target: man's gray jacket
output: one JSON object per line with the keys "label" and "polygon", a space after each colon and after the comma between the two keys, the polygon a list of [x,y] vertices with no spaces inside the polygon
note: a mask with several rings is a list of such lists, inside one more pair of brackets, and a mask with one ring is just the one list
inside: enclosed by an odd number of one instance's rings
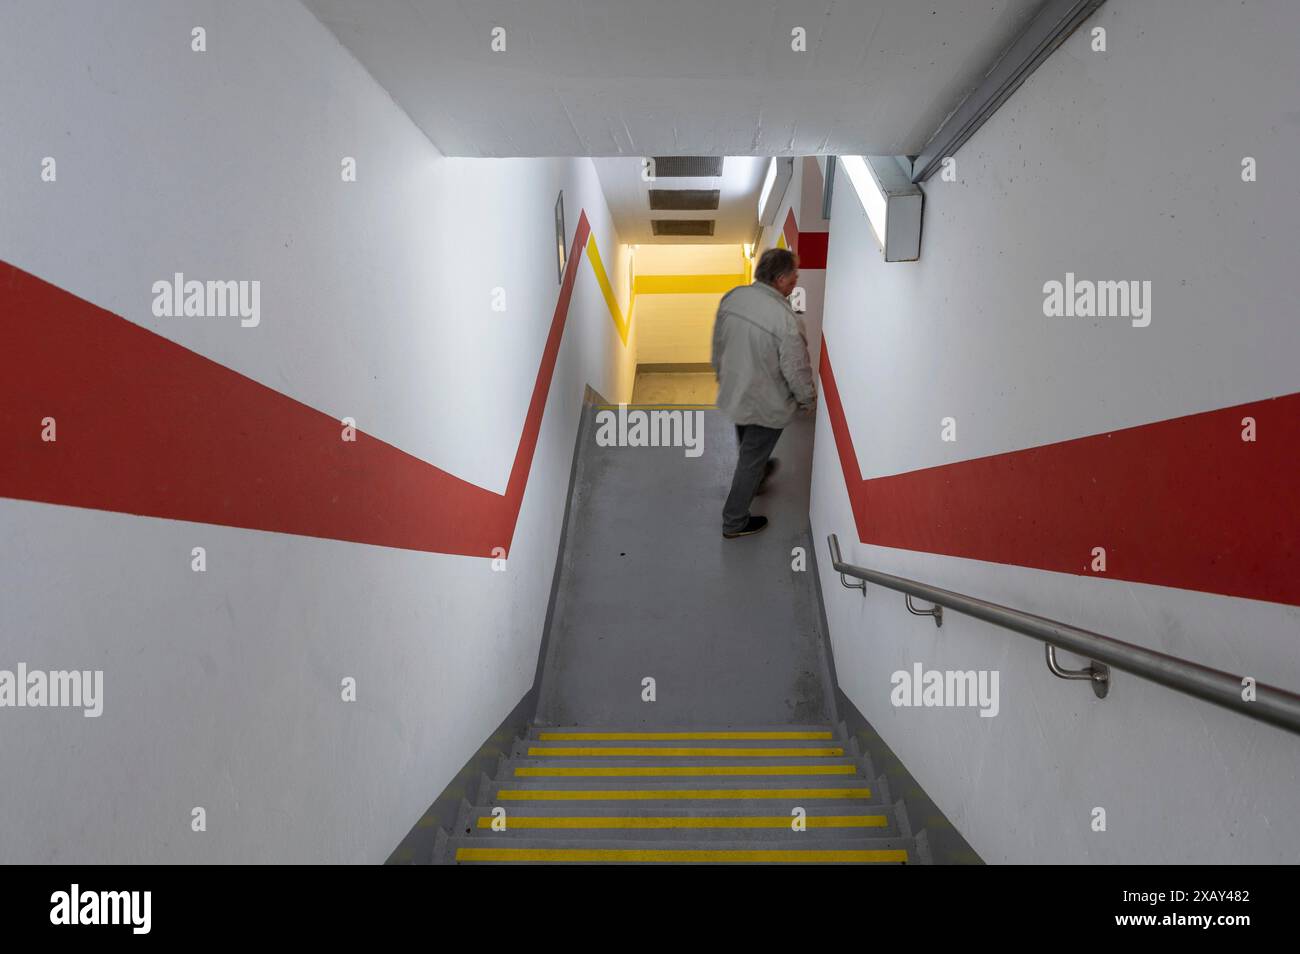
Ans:
{"label": "man's gray jacket", "polygon": [[785,428],[798,410],[816,408],[816,386],[801,325],[786,299],[773,287],[756,280],[748,286],[740,286],[727,293],[719,304],[713,333],[712,364],[719,381],[717,405],[735,424],[756,424],[771,428]]}

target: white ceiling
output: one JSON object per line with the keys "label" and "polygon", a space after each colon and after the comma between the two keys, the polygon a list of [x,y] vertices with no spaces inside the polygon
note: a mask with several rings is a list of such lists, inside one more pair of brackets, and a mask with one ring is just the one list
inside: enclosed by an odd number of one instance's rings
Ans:
{"label": "white ceiling", "polygon": [[[304,0],[446,155],[460,156],[562,156],[915,154],[1041,5],[1042,0]],[[491,51],[491,30],[498,25],[506,30],[506,52]],[[792,28],[806,29],[807,52],[791,51]]]}

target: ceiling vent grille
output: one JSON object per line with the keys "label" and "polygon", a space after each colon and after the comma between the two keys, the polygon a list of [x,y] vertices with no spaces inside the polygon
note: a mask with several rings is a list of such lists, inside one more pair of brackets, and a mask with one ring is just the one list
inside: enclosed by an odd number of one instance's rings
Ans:
{"label": "ceiling vent grille", "polygon": [[653,234],[657,236],[713,236],[715,221],[710,219],[684,220],[676,220],[656,219],[652,220]]}
{"label": "ceiling vent grille", "polygon": [[720,190],[693,189],[666,190],[662,189],[649,189],[650,210],[688,211],[701,210],[715,210],[719,208]]}
{"label": "ceiling vent grille", "polygon": [[655,156],[654,161],[654,174],[656,178],[707,177],[716,177],[722,174],[723,157],[691,156]]}

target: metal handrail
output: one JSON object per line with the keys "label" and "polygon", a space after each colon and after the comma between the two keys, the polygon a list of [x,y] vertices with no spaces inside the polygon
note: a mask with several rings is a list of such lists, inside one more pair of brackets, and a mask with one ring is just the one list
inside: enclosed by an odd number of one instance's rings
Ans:
{"label": "metal handrail", "polygon": [[1088,678],[1099,696],[1104,696],[1110,680],[1107,665],[1191,696],[1228,708],[1254,719],[1300,734],[1300,695],[1253,680],[1253,699],[1242,698],[1248,684],[1245,677],[1237,676],[1056,621],[930,585],[843,562],[836,534],[828,535],[832,565],[846,586],[845,573],[862,581],[873,583],[1040,640],[1049,647],[1049,666],[1056,661],[1050,647],[1057,647],[1094,660],[1093,666],[1083,670],[1061,670],[1065,678]]}

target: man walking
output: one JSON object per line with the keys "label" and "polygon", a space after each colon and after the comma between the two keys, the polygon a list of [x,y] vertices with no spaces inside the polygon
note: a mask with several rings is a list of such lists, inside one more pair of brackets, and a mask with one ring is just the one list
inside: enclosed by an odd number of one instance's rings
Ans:
{"label": "man walking", "polygon": [[735,423],[739,446],[739,456],[730,491],[723,509],[723,537],[729,539],[756,533],[767,525],[767,517],[750,515],[751,500],[777,462],[769,459],[782,430],[799,410],[811,411],[816,408],[817,392],[801,324],[786,300],[799,281],[797,257],[787,249],[773,248],[763,253],[756,268],[754,283],[728,291],[719,304],[713,335],[712,362],[719,384],[717,406]]}

